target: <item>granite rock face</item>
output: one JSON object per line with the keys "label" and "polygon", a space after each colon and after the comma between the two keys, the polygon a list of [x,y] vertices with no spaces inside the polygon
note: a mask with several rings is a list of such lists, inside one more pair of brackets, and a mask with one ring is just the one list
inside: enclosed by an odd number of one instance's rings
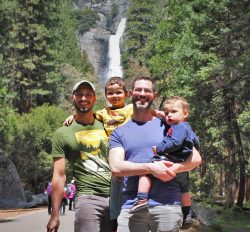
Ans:
{"label": "granite rock face", "polygon": [[28,191],[24,191],[21,181],[15,166],[6,156],[2,155],[0,155],[0,209],[21,208],[31,208],[43,205],[47,205],[48,201],[47,196],[42,193],[35,195],[32,192]]}
{"label": "granite rock face", "polygon": [[0,155],[0,208],[12,208],[17,207],[26,202],[24,191],[22,186],[21,181],[15,166],[10,160],[3,155]]}
{"label": "granite rock face", "polygon": [[192,206],[192,210],[196,217],[200,222],[202,224],[208,226],[210,226],[214,224],[216,219],[216,212],[209,208],[195,203],[193,203]]}

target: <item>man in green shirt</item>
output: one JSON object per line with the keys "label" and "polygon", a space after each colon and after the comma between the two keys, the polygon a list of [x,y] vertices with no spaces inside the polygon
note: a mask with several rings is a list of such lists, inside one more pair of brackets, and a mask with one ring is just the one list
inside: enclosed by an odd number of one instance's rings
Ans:
{"label": "man in green shirt", "polygon": [[52,181],[53,190],[52,195],[52,211],[50,219],[47,225],[47,232],[57,232],[60,224],[59,217],[59,210],[63,194],[64,187],[66,179],[65,171],[66,163],[66,159],[70,162],[73,172],[73,176],[75,181],[77,197],[76,200],[75,223],[75,232],[81,232],[85,231],[94,232],[110,232],[111,228],[108,208],[108,201],[110,182],[110,174],[108,166],[105,166],[107,159],[107,144],[108,139],[103,127],[102,123],[95,119],[93,112],[93,107],[96,100],[94,84],[84,80],[75,84],[73,91],[72,99],[76,110],[75,121],[69,126],[61,126],[55,133],[52,140],[52,153],[54,161],[54,169]]}

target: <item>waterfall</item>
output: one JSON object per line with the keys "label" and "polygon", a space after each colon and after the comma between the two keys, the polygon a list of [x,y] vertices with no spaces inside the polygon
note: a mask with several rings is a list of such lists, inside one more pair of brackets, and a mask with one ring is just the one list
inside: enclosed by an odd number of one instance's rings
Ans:
{"label": "waterfall", "polygon": [[109,52],[108,56],[109,60],[108,69],[107,79],[113,76],[116,76],[123,77],[122,67],[120,63],[121,58],[120,51],[120,39],[124,31],[126,23],[126,18],[122,18],[118,26],[117,31],[115,35],[111,35],[109,39]]}

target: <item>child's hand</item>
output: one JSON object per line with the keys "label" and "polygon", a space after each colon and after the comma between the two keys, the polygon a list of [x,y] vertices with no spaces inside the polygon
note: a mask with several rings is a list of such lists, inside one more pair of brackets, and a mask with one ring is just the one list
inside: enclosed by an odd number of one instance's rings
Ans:
{"label": "child's hand", "polygon": [[112,119],[108,121],[107,124],[108,125],[113,125],[118,124],[118,121],[114,119]]}
{"label": "child's hand", "polygon": [[156,110],[152,110],[151,112],[153,116],[154,116],[160,119],[164,119],[165,117],[165,115],[164,111]]}
{"label": "child's hand", "polygon": [[73,121],[75,116],[73,115],[71,115],[67,118],[66,118],[63,124],[63,125],[67,126],[71,125]]}

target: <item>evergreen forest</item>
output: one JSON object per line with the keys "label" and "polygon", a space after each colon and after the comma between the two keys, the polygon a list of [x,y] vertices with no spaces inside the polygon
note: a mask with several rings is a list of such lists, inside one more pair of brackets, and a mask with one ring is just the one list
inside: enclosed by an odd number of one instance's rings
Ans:
{"label": "evergreen forest", "polygon": [[[242,208],[250,206],[250,159],[249,146],[250,124],[249,80],[250,70],[250,0],[194,0],[190,1],[156,0],[131,0],[127,16],[127,22],[122,45],[122,64],[124,71],[124,78],[129,86],[134,76],[149,75],[156,81],[158,96],[155,108],[160,108],[167,97],[177,95],[182,96],[188,100],[191,109],[189,121],[200,140],[200,150],[203,160],[202,166],[191,172],[191,191],[196,199],[213,202],[222,197],[226,208],[237,207]],[[95,22],[99,20],[98,15],[88,10],[78,11],[73,7],[73,1],[67,0],[0,0],[0,137],[0,153],[8,157],[15,165],[26,188],[36,192],[40,191],[51,176],[52,169],[51,146],[51,138],[54,132],[68,115],[74,112],[70,102],[71,87],[78,80],[87,79],[99,85],[86,53],[80,51],[77,33],[86,31],[95,26]],[[102,94],[99,94],[97,109],[103,106]]]}

